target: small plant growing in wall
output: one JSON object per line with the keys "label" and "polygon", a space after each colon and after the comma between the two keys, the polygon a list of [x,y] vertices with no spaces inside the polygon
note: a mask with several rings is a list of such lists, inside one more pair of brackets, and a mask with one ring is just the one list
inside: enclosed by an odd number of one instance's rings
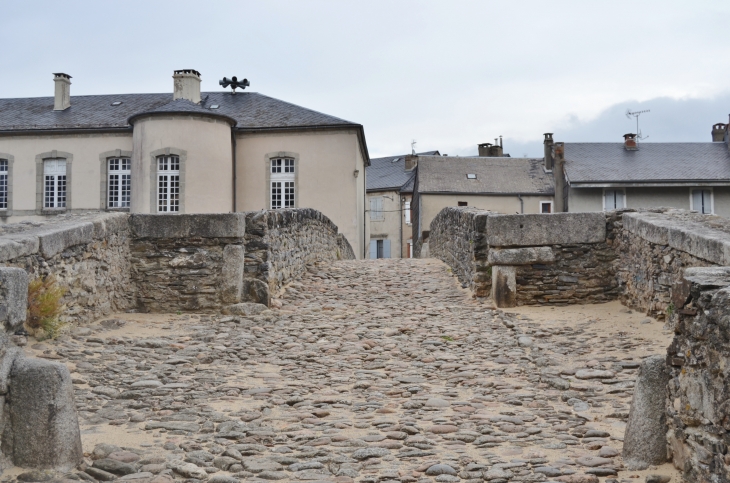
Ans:
{"label": "small plant growing in wall", "polygon": [[672,317],[672,316],[675,311],[675,307],[673,303],[670,303],[666,309],[666,315],[668,319]]}
{"label": "small plant growing in wall", "polygon": [[55,278],[50,275],[44,278],[42,277],[37,278],[29,283],[28,290],[28,309],[26,323],[27,328],[36,336],[42,336],[45,338],[53,338],[57,337],[60,331],[66,324],[60,320],[60,316],[66,308],[61,300],[66,291],[64,288],[58,286]]}

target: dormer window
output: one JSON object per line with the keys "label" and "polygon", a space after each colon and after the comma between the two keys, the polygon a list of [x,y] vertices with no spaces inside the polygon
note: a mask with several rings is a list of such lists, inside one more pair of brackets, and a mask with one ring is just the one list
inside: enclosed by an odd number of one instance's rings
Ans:
{"label": "dormer window", "polygon": [[467,174],[467,179],[477,179],[477,175],[475,174]]}

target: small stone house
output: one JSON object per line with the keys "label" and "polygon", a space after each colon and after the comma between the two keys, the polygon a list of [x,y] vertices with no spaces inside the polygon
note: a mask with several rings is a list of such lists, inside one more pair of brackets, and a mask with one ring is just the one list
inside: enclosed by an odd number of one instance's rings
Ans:
{"label": "small stone house", "polygon": [[[371,163],[367,170],[368,217],[370,226],[369,258],[413,258],[411,233],[411,203],[415,174],[415,164],[411,162],[407,163],[406,158],[413,162],[414,158],[411,154],[370,159]],[[418,155],[440,156],[438,151],[427,151]]]}
{"label": "small stone house", "polygon": [[623,143],[554,143],[550,132],[544,135],[546,169],[554,173],[557,192],[561,195],[556,196],[556,211],[577,212],[597,212],[625,208],[651,208],[666,207],[693,210],[703,213],[730,217],[730,147],[728,143],[728,124],[718,123],[712,128],[712,142],[700,143],[666,143],[640,142],[634,134],[625,134]]}
{"label": "small stone house", "polygon": [[55,97],[0,99],[0,223],[94,210],[145,213],[220,213],[292,208],[313,208],[327,215],[339,228],[360,258],[366,253],[369,227],[365,217],[366,174],[369,158],[363,126],[254,92],[200,92],[201,74],[194,70],[174,71],[173,93],[70,96],[71,76],[62,73],[54,74]]}

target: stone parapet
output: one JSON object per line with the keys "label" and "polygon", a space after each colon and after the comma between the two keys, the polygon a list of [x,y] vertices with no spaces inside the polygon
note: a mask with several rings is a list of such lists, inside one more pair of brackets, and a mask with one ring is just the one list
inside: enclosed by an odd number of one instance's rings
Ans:
{"label": "stone parapet", "polygon": [[548,214],[492,215],[488,218],[486,227],[487,235],[487,243],[492,247],[527,247],[557,245],[566,245],[600,243],[606,240],[606,218],[604,213],[556,213]]}

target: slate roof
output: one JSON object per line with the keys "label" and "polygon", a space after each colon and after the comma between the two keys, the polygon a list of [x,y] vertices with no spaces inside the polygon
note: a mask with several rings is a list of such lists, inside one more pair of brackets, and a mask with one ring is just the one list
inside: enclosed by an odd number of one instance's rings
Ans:
{"label": "slate roof", "polygon": [[[413,179],[415,174],[415,170],[405,171],[405,155],[399,155],[380,158],[371,159],[371,164],[367,169],[367,191],[375,191],[398,190],[402,192],[412,192],[413,188]],[[439,155],[439,151],[427,151],[418,155]]]}
{"label": "slate roof", "polygon": [[[136,114],[167,108],[173,102],[171,93],[155,94],[128,94],[71,96],[71,107],[63,111],[53,111],[54,97],[0,99],[0,131],[63,129],[122,129],[130,127],[128,120]],[[240,92],[234,95],[229,92],[202,92],[200,106],[190,103],[197,108],[234,119],[238,129],[265,129],[311,127],[360,127],[360,125],[332,116],[253,92]],[[110,105],[116,101],[122,101],[118,107]],[[213,104],[219,104],[219,109],[209,109]]]}
{"label": "slate roof", "polygon": [[730,182],[730,153],[725,143],[647,143],[640,143],[639,150],[627,151],[622,143],[565,143],[565,170],[571,185],[583,183],[638,183],[642,182],[670,184],[684,182]]}
{"label": "slate roof", "polygon": [[[501,157],[466,157],[420,156],[418,163],[418,181],[420,193],[460,193],[506,195],[554,195],[554,182],[551,174],[544,171],[542,159]],[[467,179],[467,174],[477,174],[477,179]]]}

